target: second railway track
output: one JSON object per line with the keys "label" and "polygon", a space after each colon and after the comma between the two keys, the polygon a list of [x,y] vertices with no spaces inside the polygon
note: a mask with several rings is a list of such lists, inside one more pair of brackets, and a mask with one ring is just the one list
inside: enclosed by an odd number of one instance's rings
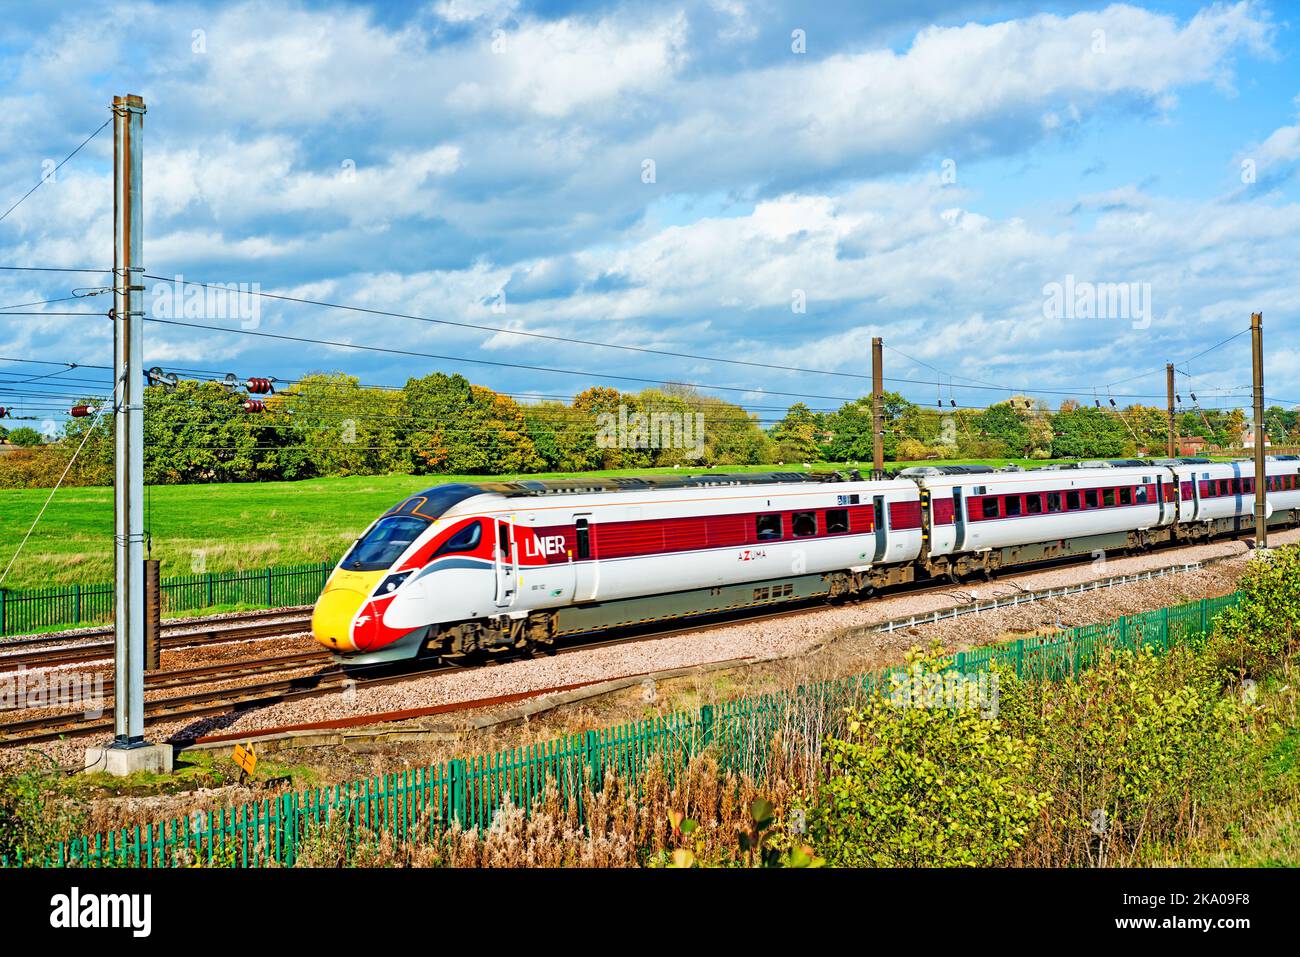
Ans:
{"label": "second railway track", "polygon": [[[163,650],[287,636],[304,632],[310,628],[310,615],[281,612],[276,620],[264,621],[241,618],[203,622],[196,624],[181,620],[166,623],[162,641]],[[82,641],[83,634],[52,638],[32,638],[0,643],[0,673],[25,668],[39,668],[113,658],[115,644],[111,641]]]}

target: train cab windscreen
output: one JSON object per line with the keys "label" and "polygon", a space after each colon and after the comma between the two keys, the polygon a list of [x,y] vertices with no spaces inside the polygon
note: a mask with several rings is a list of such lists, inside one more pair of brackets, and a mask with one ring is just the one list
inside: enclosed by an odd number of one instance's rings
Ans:
{"label": "train cab windscreen", "polygon": [[405,515],[384,517],[364,536],[354,546],[342,563],[342,567],[351,571],[375,571],[391,567],[403,553],[431,523],[426,519]]}

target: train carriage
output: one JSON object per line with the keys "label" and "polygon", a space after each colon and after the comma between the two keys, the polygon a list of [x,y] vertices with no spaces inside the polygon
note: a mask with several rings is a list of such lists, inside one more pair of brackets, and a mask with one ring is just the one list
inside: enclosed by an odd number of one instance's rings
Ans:
{"label": "train carriage", "polygon": [[926,553],[929,571],[957,579],[977,570],[988,574],[1004,566],[1117,548],[1141,546],[1171,537],[1168,527],[1176,520],[1175,486],[1171,470],[1151,464],[1107,465],[1096,467],[1044,468],[1022,471],[963,466],[911,468],[900,474],[914,477],[924,491],[930,517]]}
{"label": "train carriage", "polygon": [[428,653],[459,655],[478,650],[545,645],[562,635],[796,599],[836,595],[903,580],[892,568],[910,568],[921,547],[920,489],[909,480],[864,481],[848,475],[834,481],[791,473],[753,476],[708,476],[692,479],[585,482],[531,482],[442,486],[406,499],[370,527],[336,569],[313,616],[313,630],[321,642],[361,663]]}
{"label": "train carriage", "polygon": [[[560,636],[801,600],[862,595],[878,588],[941,575],[956,581],[1054,558],[1147,548],[1165,542],[1200,540],[1245,529],[1253,522],[1254,463],[1189,460],[1116,460],[1032,469],[944,466],[908,469],[890,478],[867,481],[855,473],[823,475],[780,473],[557,482],[463,483],[438,486],[401,501],[367,529],[330,577],[313,614],[314,636],[347,663],[364,664],[428,655],[452,658],[483,652],[546,649]],[[1269,458],[1266,490],[1270,525],[1300,521],[1300,459]]]}
{"label": "train carriage", "polygon": [[[1254,463],[1249,461],[1215,462],[1199,460],[1183,462],[1172,466],[1179,489],[1179,523],[1186,537],[1207,539],[1214,535],[1237,531],[1253,525],[1255,500]],[[1268,457],[1265,462],[1267,519],[1271,526],[1293,523],[1300,519],[1300,460],[1293,456]]]}

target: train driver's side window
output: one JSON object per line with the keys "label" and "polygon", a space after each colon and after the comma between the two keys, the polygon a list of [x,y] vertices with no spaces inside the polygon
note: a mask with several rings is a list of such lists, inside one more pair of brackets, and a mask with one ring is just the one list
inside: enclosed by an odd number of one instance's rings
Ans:
{"label": "train driver's side window", "polygon": [[481,540],[481,523],[476,521],[456,533],[439,547],[434,557],[450,553],[471,551],[478,547]]}
{"label": "train driver's side window", "polygon": [[782,534],[781,516],[777,514],[756,516],[756,537],[758,541],[764,541],[781,540]]}

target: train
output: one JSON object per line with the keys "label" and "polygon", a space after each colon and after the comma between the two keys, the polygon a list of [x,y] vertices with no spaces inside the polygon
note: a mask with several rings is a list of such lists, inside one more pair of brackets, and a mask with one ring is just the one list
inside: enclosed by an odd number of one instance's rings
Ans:
{"label": "train", "polygon": [[[1254,462],[1180,458],[1095,461],[1027,468],[929,464],[865,479],[858,470],[823,473],[786,472],[443,484],[404,498],[371,524],[335,567],[312,613],[312,635],[343,664],[368,665],[425,657],[453,660],[508,652],[546,654],[561,637],[800,601],[867,597],[886,587],[939,577],[955,582],[990,578],[1002,570],[1072,556],[1144,551],[1163,544],[1200,542],[1254,528]],[[1274,456],[1265,461],[1268,525],[1300,525],[1300,456]]]}

